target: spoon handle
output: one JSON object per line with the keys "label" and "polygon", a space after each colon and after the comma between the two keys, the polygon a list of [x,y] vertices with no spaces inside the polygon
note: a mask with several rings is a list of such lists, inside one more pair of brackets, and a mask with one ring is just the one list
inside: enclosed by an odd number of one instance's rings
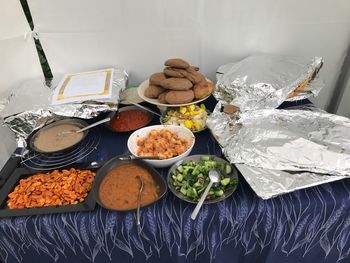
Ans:
{"label": "spoon handle", "polygon": [[140,204],[141,200],[140,199],[141,195],[139,192],[138,196],[137,205],[137,225],[140,225]]}
{"label": "spoon handle", "polygon": [[106,122],[110,121],[110,117],[108,117],[104,119],[92,124],[81,129],[75,132],[77,133],[82,132],[86,130],[101,124]]}
{"label": "spoon handle", "polygon": [[140,214],[141,198],[141,194],[143,190],[144,186],[144,182],[142,178],[139,176],[136,177],[139,179],[141,185],[140,186],[140,187],[137,198],[137,212],[136,216],[137,222],[136,222],[139,227],[140,223]]}
{"label": "spoon handle", "polygon": [[118,158],[121,160],[145,160],[143,159],[150,160],[159,160],[159,157],[155,156],[149,156],[135,157],[131,155],[129,156],[122,156]]}
{"label": "spoon handle", "polygon": [[196,206],[191,215],[191,219],[194,220],[195,220],[200,210],[202,205],[206,198],[213,184],[213,183],[214,182],[210,181],[207,187],[201,197],[199,201]]}
{"label": "spoon handle", "polygon": [[162,116],[162,115],[152,110],[137,103],[135,103],[129,100],[126,101],[128,102],[135,106],[145,110],[154,114],[160,117]]}

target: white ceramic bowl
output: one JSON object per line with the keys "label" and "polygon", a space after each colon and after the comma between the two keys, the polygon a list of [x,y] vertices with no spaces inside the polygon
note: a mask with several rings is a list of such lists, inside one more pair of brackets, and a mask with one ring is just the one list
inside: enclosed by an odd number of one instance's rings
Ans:
{"label": "white ceramic bowl", "polygon": [[151,130],[159,130],[165,128],[178,135],[179,137],[188,141],[190,146],[184,153],[175,157],[167,159],[161,160],[144,160],[148,163],[153,166],[158,168],[162,168],[167,167],[177,162],[190,154],[195,142],[195,137],[192,132],[188,129],[184,127],[171,125],[153,125],[155,126],[150,126],[142,128],[132,133],[129,138],[127,144],[128,148],[130,152],[133,156],[137,157],[137,153],[138,149],[137,141],[148,136]]}

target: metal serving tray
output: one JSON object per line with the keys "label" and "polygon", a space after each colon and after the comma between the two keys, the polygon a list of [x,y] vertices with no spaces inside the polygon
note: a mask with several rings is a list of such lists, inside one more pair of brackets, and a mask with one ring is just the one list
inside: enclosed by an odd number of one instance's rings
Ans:
{"label": "metal serving tray", "polygon": [[[91,189],[84,201],[81,203],[73,205],[51,206],[36,208],[10,209],[7,206],[6,202],[8,198],[8,194],[12,192],[14,188],[18,185],[19,181],[32,175],[38,173],[32,170],[25,168],[16,168],[11,175],[0,188],[0,217],[20,216],[37,215],[45,214],[62,213],[70,212],[87,211],[91,211],[95,209],[96,202]],[[65,168],[60,169],[58,170],[73,168],[83,170],[90,170],[95,171],[102,165],[95,162],[91,163],[78,163]]]}

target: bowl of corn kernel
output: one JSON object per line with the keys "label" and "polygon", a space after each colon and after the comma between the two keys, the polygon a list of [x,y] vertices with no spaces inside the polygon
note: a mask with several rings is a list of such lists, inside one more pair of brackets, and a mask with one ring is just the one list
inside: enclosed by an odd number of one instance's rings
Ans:
{"label": "bowl of corn kernel", "polygon": [[209,114],[204,104],[196,105],[197,104],[193,104],[186,106],[181,106],[177,108],[168,108],[160,118],[161,124],[168,125],[173,125],[185,127],[189,129],[194,133],[203,131],[207,128],[206,121]]}

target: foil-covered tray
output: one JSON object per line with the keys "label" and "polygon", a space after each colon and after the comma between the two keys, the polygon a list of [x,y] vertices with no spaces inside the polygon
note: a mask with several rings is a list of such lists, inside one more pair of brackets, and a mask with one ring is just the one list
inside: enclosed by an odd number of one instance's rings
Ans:
{"label": "foil-covered tray", "polygon": [[223,105],[219,102],[207,121],[208,127],[221,146],[225,155],[231,163],[235,163],[240,171],[257,195],[265,199],[300,189],[346,178],[350,175],[350,119],[327,113],[311,105],[303,105],[283,110],[270,109],[241,113],[227,114],[221,111]]}
{"label": "foil-covered tray", "polygon": [[105,101],[86,101],[82,103],[72,103],[60,105],[51,105],[51,102],[54,90],[46,85],[43,81],[36,79],[28,81],[2,95],[2,99],[0,102],[0,117],[5,125],[9,127],[16,135],[18,147],[24,147],[26,138],[34,131],[52,122],[60,119],[70,117],[88,119],[98,116],[101,112],[110,111],[114,111],[118,109],[119,95],[121,91],[125,89],[128,78],[127,72],[121,68],[114,68],[111,100]]}
{"label": "foil-covered tray", "polygon": [[280,195],[326,183],[332,182],[344,179],[347,177],[341,176],[336,176],[312,173],[308,172],[289,172],[285,171],[277,170],[266,169],[248,166],[244,164],[236,164],[237,169],[241,172],[245,179],[254,191],[259,197],[263,199],[267,199],[275,197]]}
{"label": "foil-covered tray", "polygon": [[316,96],[325,85],[321,80],[313,81],[323,64],[323,59],[320,57],[309,58],[297,57],[289,57],[273,55],[261,55],[259,56],[250,56],[236,63],[230,63],[219,67],[216,74],[217,78],[216,88],[214,95],[217,100],[239,107],[241,111],[246,111],[259,109],[276,108],[282,103],[287,100],[298,100],[312,96]]}

